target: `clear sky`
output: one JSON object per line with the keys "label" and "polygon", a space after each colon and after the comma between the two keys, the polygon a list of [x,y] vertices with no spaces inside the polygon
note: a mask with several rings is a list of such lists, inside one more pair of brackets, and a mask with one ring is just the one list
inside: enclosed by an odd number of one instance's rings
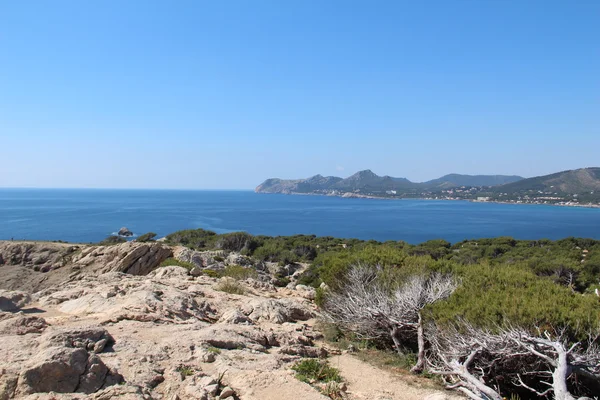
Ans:
{"label": "clear sky", "polygon": [[0,1],[0,187],[253,188],[267,177],[298,178],[317,174],[347,176],[362,169],[423,182],[447,173],[540,175],[566,169],[600,165],[600,0],[428,0],[358,1],[352,0],[86,1]]}

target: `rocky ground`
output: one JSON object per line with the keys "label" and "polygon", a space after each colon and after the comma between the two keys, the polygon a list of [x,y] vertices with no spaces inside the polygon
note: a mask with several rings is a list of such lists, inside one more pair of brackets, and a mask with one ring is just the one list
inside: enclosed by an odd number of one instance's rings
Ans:
{"label": "rocky ground", "polygon": [[[377,369],[346,353],[327,347],[322,341],[322,335],[315,327],[319,312],[312,301],[314,293],[311,289],[295,285],[294,280],[302,266],[281,267],[274,264],[260,264],[236,254],[200,253],[155,243],[128,243],[107,247],[48,243],[0,242],[0,381],[0,400],[16,398],[35,399],[257,399],[327,399],[314,386],[298,381],[290,367],[301,358],[329,357],[331,364],[340,370],[345,381],[338,396],[350,399],[446,399],[450,394],[429,388],[415,380]],[[204,269],[218,270],[232,264],[245,265],[260,273],[242,281],[233,281],[229,278],[211,278],[200,272]],[[192,272],[178,266],[156,267],[171,256],[197,265]],[[222,291],[228,284],[242,289],[238,295]],[[292,280],[286,287],[277,287],[283,274]]]}

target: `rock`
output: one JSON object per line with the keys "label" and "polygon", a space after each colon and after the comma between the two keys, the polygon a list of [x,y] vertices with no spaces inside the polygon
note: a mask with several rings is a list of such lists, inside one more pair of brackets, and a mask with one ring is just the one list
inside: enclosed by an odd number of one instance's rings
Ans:
{"label": "rock", "polygon": [[48,392],[52,391],[62,393],[71,393],[75,391],[79,385],[80,377],[86,371],[88,360],[88,354],[86,350],[79,348],[63,348],[53,347],[40,352],[20,374],[18,384],[17,393],[22,395],[39,392]]}
{"label": "rock", "polygon": [[223,388],[219,397],[219,399],[225,399],[229,397],[231,397],[235,395],[235,391],[231,388],[228,386],[227,386]]}
{"label": "rock", "polygon": [[124,237],[129,237],[133,236],[133,232],[131,232],[128,228],[124,227],[123,227],[118,231],[118,235]]}
{"label": "rock", "polygon": [[46,321],[42,318],[22,314],[22,313],[15,314],[9,313],[0,313],[0,335],[23,335],[31,333],[42,333],[47,326]]}
{"label": "rock", "polygon": [[251,258],[241,255],[237,253],[231,253],[227,256],[226,260],[226,264],[229,265],[252,266],[254,264]]}
{"label": "rock", "polygon": [[314,288],[304,285],[296,285],[295,288],[297,291],[301,292],[302,297],[303,297],[310,300],[314,300],[316,296],[316,291]]}
{"label": "rock", "polygon": [[73,257],[73,263],[80,268],[85,268],[87,273],[102,274],[110,272],[121,272],[136,275],[145,275],[157,268],[162,262],[173,255],[172,250],[168,247],[160,243],[152,242],[129,242],[110,246],[101,246],[90,248]]}
{"label": "rock", "polygon": [[219,387],[219,385],[217,384],[214,384],[203,387],[205,388],[203,389],[207,391],[206,392],[212,396],[214,396],[217,394]]}
{"label": "rock", "polygon": [[66,328],[54,330],[46,333],[40,338],[40,343],[41,347],[56,347],[79,348],[87,350],[89,348],[94,349],[101,341],[104,345],[99,345],[104,349],[105,344],[114,342],[112,337],[104,328],[98,327],[83,327],[81,328]]}
{"label": "rock", "polygon": [[229,309],[220,317],[219,322],[223,323],[234,324],[253,324],[252,320],[245,315],[237,309]]}
{"label": "rock", "polygon": [[0,290],[0,311],[15,311],[21,308],[31,302],[31,296],[27,293],[20,291],[12,291]]}
{"label": "rock", "polygon": [[299,320],[307,320],[314,317],[314,313],[306,306],[294,300],[288,299],[262,299],[258,300],[253,300],[240,306],[240,311],[250,319],[255,322],[267,321],[279,324],[286,322],[295,322]]}
{"label": "rock", "polygon": [[284,346],[279,349],[279,353],[284,354],[291,355],[295,355],[303,357],[314,358],[323,358],[327,357],[327,351],[322,348],[311,347],[302,345],[292,345],[290,346]]}

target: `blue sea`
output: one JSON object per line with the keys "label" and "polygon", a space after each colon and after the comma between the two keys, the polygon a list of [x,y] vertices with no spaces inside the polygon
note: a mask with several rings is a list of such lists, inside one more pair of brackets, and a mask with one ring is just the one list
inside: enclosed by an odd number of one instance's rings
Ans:
{"label": "blue sea", "polygon": [[511,236],[518,239],[556,239],[572,236],[600,239],[600,209],[590,209],[535,205],[516,205],[454,201],[352,199],[318,196],[296,196],[273,194],[259,194],[249,191],[211,191],[56,189],[0,189],[0,239],[59,240],[74,242],[97,242],[114,233],[125,225],[137,235],[152,231],[161,236],[182,229],[202,228],[219,232],[246,231],[253,234],[276,235],[311,234],[350,238],[384,240],[403,240],[413,244],[433,239],[443,239],[454,242],[466,239],[502,236]]}

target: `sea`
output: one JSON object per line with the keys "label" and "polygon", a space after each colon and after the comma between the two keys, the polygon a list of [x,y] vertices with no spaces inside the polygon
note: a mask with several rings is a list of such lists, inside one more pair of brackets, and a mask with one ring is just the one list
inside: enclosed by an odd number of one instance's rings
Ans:
{"label": "sea", "polygon": [[503,236],[509,236],[519,239],[558,239],[571,236],[600,239],[600,209],[535,205],[500,204],[437,200],[391,200],[272,194],[259,194],[249,191],[119,190],[97,189],[0,189],[0,239],[29,240],[58,240],[81,243],[98,242],[125,226],[137,235],[153,231],[161,237],[178,230],[202,228],[220,233],[239,231],[272,236],[302,234],[383,241],[400,240],[415,244],[434,239],[444,239],[453,243],[461,240]]}

